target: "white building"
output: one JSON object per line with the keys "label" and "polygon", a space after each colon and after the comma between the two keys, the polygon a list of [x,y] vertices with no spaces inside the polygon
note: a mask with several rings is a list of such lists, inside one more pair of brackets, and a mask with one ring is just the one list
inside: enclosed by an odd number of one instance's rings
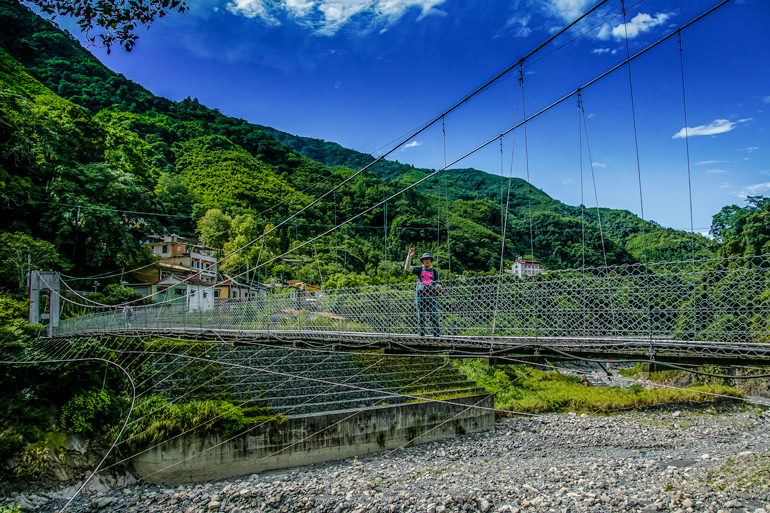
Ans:
{"label": "white building", "polygon": [[528,260],[518,257],[512,265],[512,274],[521,278],[534,276],[540,273],[540,262],[533,260]]}
{"label": "white building", "polygon": [[201,311],[210,311],[214,309],[214,289],[211,284],[193,277],[181,278],[175,275],[169,275],[151,286],[151,293],[153,293],[153,299],[156,303],[160,302],[169,303],[176,309],[186,311],[190,313]]}

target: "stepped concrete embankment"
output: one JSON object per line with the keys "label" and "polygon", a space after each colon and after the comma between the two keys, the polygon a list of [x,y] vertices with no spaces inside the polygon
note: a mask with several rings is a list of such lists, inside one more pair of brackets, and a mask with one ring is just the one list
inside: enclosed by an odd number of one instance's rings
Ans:
{"label": "stepped concrete embankment", "polygon": [[193,350],[206,356],[205,360],[192,359],[168,352],[155,359],[155,393],[167,396],[170,400],[193,395],[232,397],[237,404],[262,407],[282,416],[282,420],[266,421],[237,436],[226,438],[218,431],[180,436],[141,450],[131,460],[140,478],[152,483],[175,484],[217,479],[350,457],[445,438],[492,427],[494,423],[494,399],[442,358],[349,353],[332,351],[312,351],[266,346],[256,347],[216,344],[202,347],[177,346],[175,350],[184,355]]}
{"label": "stepped concrete embankment", "polygon": [[226,441],[217,435],[201,436],[184,436],[162,444],[131,459],[139,477],[151,483],[171,485],[218,479],[357,456],[426,442],[490,428],[494,425],[493,397],[487,394],[456,398],[443,402],[423,402],[345,412],[286,418],[284,423],[272,422],[263,424],[245,435]]}

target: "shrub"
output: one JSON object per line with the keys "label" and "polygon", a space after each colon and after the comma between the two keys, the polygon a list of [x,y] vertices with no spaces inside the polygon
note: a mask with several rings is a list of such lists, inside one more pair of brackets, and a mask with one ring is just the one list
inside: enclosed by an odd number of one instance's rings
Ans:
{"label": "shrub", "polygon": [[108,393],[104,390],[83,393],[74,397],[62,408],[60,419],[61,427],[67,430],[78,433],[89,433],[94,431],[100,427],[103,422],[102,420],[94,424],[94,420],[99,418],[104,419],[109,410],[111,399]]}

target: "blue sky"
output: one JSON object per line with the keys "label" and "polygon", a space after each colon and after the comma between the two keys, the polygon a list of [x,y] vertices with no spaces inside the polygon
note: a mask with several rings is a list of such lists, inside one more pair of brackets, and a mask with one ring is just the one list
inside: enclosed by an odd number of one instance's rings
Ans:
{"label": "blue sky", "polygon": [[[189,0],[190,12],[156,21],[140,38],[133,52],[90,50],[109,67],[142,84],[156,94],[177,100],[190,96],[223,113],[299,135],[328,140],[375,155],[392,148],[391,143],[441,113],[594,5],[594,0],[483,0],[475,3],[455,0]],[[550,195],[569,204],[596,205],[591,173],[593,167],[599,206],[630,210],[667,227],[690,229],[685,122],[679,43],[676,35],[631,63],[631,80],[625,67],[582,91],[588,129],[581,133],[575,96],[527,123],[526,145],[523,128],[503,138],[502,161],[499,141],[455,165],[526,178]],[[707,232],[713,215],[727,204],[744,205],[746,195],[770,194],[770,51],[770,3],[765,0],[734,0],[682,32],[687,118],[695,231]],[[438,168],[444,165],[444,143],[449,163],[513,126],[526,114],[532,114],[580,87],[625,59],[627,31],[632,55],[720,2],[713,0],[664,1],[658,0],[627,1],[625,25],[620,0],[610,0],[583,22],[525,61],[523,88],[516,72],[445,117],[446,140],[440,123],[412,139],[389,157],[421,167]],[[583,143],[583,190],[581,195],[580,139]]]}

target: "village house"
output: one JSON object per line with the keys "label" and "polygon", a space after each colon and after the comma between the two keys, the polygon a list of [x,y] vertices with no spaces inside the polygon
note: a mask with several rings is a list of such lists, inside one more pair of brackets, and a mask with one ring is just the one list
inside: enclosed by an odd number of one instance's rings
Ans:
{"label": "village house", "polygon": [[534,276],[541,273],[541,266],[539,262],[535,260],[529,260],[518,257],[512,265],[512,269],[511,270],[512,274],[520,278],[524,278]]}

